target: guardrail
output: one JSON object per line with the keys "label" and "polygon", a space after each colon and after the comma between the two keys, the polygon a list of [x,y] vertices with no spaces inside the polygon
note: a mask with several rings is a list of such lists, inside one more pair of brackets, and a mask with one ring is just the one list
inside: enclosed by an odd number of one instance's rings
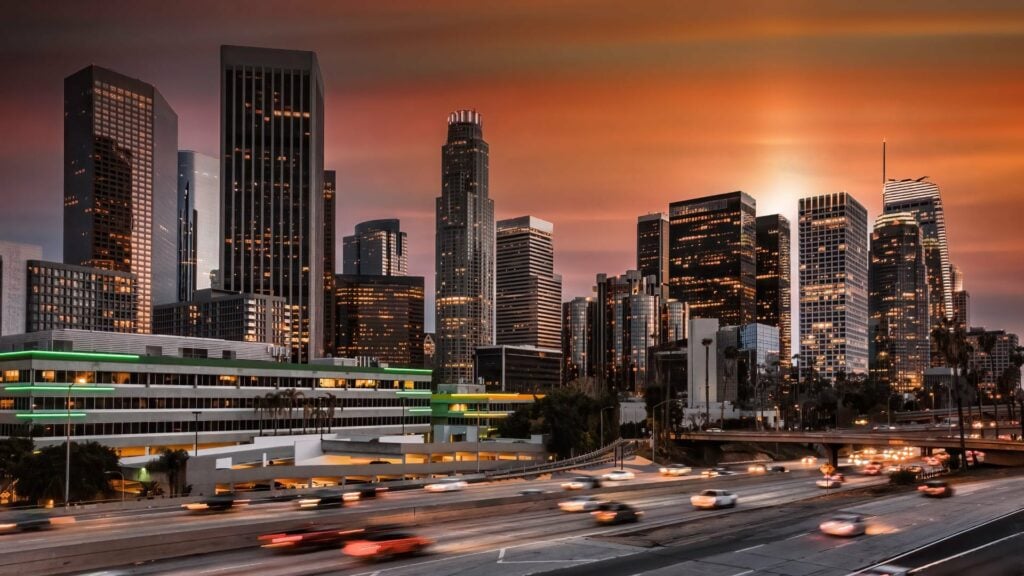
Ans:
{"label": "guardrail", "polygon": [[621,447],[623,456],[629,456],[635,453],[638,441],[620,438],[604,447],[586,454],[567,459],[521,468],[497,470],[485,474],[486,480],[508,479],[531,475],[564,471],[586,466],[604,463],[613,460]]}

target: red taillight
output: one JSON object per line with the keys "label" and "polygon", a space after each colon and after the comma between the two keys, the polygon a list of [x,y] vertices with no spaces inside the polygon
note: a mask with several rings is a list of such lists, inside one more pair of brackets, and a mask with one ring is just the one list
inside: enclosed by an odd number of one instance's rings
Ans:
{"label": "red taillight", "polygon": [[271,542],[276,544],[293,542],[297,542],[302,540],[304,536],[298,535],[292,535],[290,536],[286,535],[284,536],[280,536],[272,539]]}

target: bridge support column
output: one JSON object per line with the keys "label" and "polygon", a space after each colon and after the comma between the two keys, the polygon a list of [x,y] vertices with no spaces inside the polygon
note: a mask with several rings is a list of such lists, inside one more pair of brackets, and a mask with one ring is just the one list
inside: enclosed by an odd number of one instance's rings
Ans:
{"label": "bridge support column", "polygon": [[839,450],[842,446],[835,444],[827,444],[825,447],[827,448],[828,452],[829,463],[834,467],[838,468],[839,462]]}

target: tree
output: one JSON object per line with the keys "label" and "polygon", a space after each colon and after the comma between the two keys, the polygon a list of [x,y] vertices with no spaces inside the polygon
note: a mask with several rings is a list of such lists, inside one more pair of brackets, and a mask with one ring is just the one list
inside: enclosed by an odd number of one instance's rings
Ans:
{"label": "tree", "polygon": [[181,494],[184,480],[183,473],[190,455],[184,450],[177,450],[163,449],[158,460],[149,466],[153,471],[166,473],[171,498]]}
{"label": "tree", "polygon": [[300,401],[305,396],[302,392],[295,388],[288,388],[283,393],[284,401],[284,409],[287,415],[289,430],[289,434],[293,434],[294,429],[293,410],[298,406]]}
{"label": "tree", "polygon": [[[501,435],[507,437],[521,437],[531,434],[544,434],[548,436],[546,449],[561,458],[567,458],[573,455],[592,451],[598,447],[598,429],[600,425],[600,410],[603,404],[582,393],[564,388],[558,389],[528,405],[521,407],[511,414],[498,428]],[[613,423],[605,427],[606,432],[613,433],[616,427]]]}
{"label": "tree", "polygon": [[[78,443],[74,441],[71,445],[71,480],[69,494],[69,501],[85,501],[112,496],[113,492],[109,483],[108,471],[118,469],[119,461],[116,452],[112,449],[94,442]],[[53,499],[58,500],[63,498],[64,488],[66,448],[62,443],[44,448],[21,460],[15,472],[18,484],[18,494],[35,503],[44,499]]]}
{"label": "tree", "polygon": [[4,439],[0,439],[0,494],[10,494],[14,492],[16,487],[17,471],[24,461],[32,457],[33,443],[31,439],[14,436]]}
{"label": "tree", "polygon": [[932,331],[931,338],[937,351],[954,370],[952,385],[955,391],[958,416],[959,440],[961,468],[966,465],[966,451],[963,406],[963,396],[960,378],[961,369],[965,370],[969,362],[971,349],[966,337],[963,327],[947,319],[943,319]]}

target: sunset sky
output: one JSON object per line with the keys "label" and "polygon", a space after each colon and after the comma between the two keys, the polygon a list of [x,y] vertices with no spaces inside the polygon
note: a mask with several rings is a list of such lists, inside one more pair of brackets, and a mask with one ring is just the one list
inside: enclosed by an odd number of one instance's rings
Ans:
{"label": "sunset sky", "polygon": [[179,115],[179,147],[217,156],[219,141],[219,44],[241,44],[317,51],[326,86],[326,167],[338,171],[338,238],[365,219],[399,217],[410,238],[410,273],[426,276],[430,292],[434,263],[434,198],[439,195],[440,151],[449,111],[471,107],[481,112],[491,152],[490,190],[499,219],[529,214],[555,222],[556,266],[564,278],[564,296],[589,295],[596,272],[616,274],[635,266],[635,216],[665,209],[671,201],[736,190],[755,196],[759,214],[782,212],[794,220],[799,196],[846,190],[868,206],[872,222],[881,205],[881,140],[888,139],[890,178],[929,176],[943,191],[952,261],[962,267],[972,298],[972,324],[1024,333],[1024,8],[1021,2],[819,2],[430,2],[126,2],[6,3],[0,28],[0,128],[0,239],[43,244],[47,258],[60,258],[62,199],[63,78],[92,62],[156,85]]}

